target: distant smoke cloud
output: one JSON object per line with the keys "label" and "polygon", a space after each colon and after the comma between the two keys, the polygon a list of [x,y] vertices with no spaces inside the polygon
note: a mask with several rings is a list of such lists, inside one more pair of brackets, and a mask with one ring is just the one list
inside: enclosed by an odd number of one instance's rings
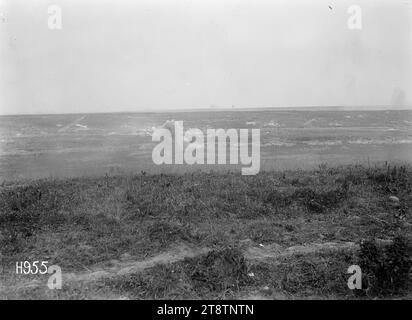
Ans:
{"label": "distant smoke cloud", "polygon": [[405,94],[404,90],[398,87],[394,88],[391,100],[391,104],[397,106],[404,105],[405,103]]}

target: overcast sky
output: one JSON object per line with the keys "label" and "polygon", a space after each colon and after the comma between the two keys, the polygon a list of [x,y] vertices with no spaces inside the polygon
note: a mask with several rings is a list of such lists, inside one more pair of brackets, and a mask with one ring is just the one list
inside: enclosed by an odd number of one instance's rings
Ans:
{"label": "overcast sky", "polygon": [[[219,107],[265,107],[359,105],[412,105],[412,5],[410,0],[347,1],[341,0],[298,1],[230,0],[166,0],[136,1],[68,0],[64,1],[0,0],[0,114],[33,113],[65,113],[127,111]],[[350,15],[346,11],[351,4],[359,4],[362,10],[362,30],[351,30],[346,26]],[[48,5],[58,4],[62,10],[62,30],[48,29]]]}

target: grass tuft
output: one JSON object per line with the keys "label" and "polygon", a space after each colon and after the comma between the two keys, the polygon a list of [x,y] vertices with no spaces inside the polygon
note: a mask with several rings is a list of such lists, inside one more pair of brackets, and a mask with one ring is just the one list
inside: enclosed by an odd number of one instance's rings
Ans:
{"label": "grass tuft", "polygon": [[386,247],[379,247],[374,240],[368,240],[361,243],[361,248],[358,257],[363,276],[364,290],[367,295],[372,296],[380,296],[395,295],[405,293],[411,286],[410,270],[412,266],[412,262],[409,253],[411,249],[411,245],[405,237],[398,235],[394,239],[392,244]]}

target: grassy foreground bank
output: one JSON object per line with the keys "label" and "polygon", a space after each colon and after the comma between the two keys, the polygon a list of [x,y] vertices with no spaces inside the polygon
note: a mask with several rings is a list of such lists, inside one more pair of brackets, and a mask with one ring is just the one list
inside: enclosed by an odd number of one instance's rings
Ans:
{"label": "grassy foreground bank", "polygon": [[[0,188],[0,243],[2,271],[0,281],[3,285],[0,298],[213,298],[239,298],[251,296],[273,298],[350,298],[379,296],[388,297],[410,297],[410,240],[412,233],[412,167],[393,167],[389,166],[369,168],[358,166],[331,168],[324,166],[312,171],[262,172],[255,176],[242,176],[237,173],[194,173],[179,175],[154,175],[114,176],[53,180],[39,180],[23,184],[3,184]],[[62,290],[48,290],[47,286],[31,288],[17,285],[36,276],[14,274],[16,261],[48,261],[61,267],[63,272],[86,272],[96,265],[104,267],[122,260],[143,260],[182,244],[198,248],[208,248],[208,253],[186,259],[158,264],[137,273],[130,273],[83,283],[64,284]],[[252,262],[246,259],[242,250],[245,244],[262,248],[275,245],[284,248],[301,245],[348,242],[359,242],[365,239],[394,240],[400,235],[402,239],[396,241],[389,251],[373,247],[372,242],[362,247],[363,253],[343,250],[338,252],[312,252],[281,257],[274,262],[271,258]],[[348,289],[346,269],[352,264],[363,262],[368,271],[369,288],[356,293]]]}

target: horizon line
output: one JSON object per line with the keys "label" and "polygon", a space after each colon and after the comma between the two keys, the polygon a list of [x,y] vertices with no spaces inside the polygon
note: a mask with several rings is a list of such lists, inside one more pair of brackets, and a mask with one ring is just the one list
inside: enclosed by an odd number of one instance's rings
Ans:
{"label": "horizon line", "polygon": [[0,116],[34,116],[57,115],[91,114],[109,114],[146,113],[188,112],[227,111],[267,111],[271,110],[275,111],[278,110],[301,111],[312,109],[331,109],[337,111],[376,111],[380,110],[391,111],[397,111],[412,110],[412,105],[385,105],[359,106],[351,106],[336,105],[332,106],[298,106],[276,107],[238,107],[234,106],[230,107],[222,107],[216,106],[210,107],[165,109],[145,110],[112,111],[92,112],[70,112],[48,113],[30,113],[0,114]]}

